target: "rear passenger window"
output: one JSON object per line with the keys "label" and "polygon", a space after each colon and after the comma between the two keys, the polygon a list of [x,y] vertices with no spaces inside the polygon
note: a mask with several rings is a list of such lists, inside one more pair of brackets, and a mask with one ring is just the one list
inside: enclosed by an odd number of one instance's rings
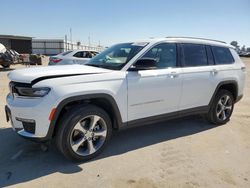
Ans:
{"label": "rear passenger window", "polygon": [[183,64],[185,67],[196,66],[207,66],[208,64],[207,60],[206,49],[204,45],[196,44],[181,44],[182,48],[182,60]]}
{"label": "rear passenger window", "polygon": [[224,47],[220,47],[212,46],[212,49],[216,65],[217,64],[231,64],[235,61],[234,60],[231,53],[229,49]]}

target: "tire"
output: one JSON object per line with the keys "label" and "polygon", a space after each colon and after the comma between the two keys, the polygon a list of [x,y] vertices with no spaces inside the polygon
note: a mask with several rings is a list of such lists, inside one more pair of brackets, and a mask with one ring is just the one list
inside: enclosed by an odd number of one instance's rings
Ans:
{"label": "tire", "polygon": [[10,66],[10,64],[2,64],[2,67],[5,68],[9,68]]}
{"label": "tire", "polygon": [[67,158],[73,161],[83,162],[91,159],[95,157],[101,153],[108,142],[111,136],[112,132],[112,124],[109,115],[102,109],[94,105],[87,105],[82,107],[77,106],[71,109],[66,113],[58,124],[59,128],[56,133],[56,143],[57,147],[62,154]]}
{"label": "tire", "polygon": [[234,107],[234,98],[231,92],[227,90],[221,89],[223,90],[219,90],[213,100],[212,104],[208,113],[207,116],[208,121],[216,125],[221,125],[226,123],[229,121],[233,111]]}

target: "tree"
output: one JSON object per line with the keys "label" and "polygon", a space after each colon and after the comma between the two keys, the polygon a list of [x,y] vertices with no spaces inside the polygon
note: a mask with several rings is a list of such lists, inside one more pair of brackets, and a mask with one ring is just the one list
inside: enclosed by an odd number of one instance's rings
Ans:
{"label": "tree", "polygon": [[241,49],[242,52],[245,52],[246,50],[246,48],[244,44]]}
{"label": "tree", "polygon": [[240,52],[240,48],[239,47],[241,46],[239,46],[237,41],[232,41],[230,44],[235,47],[236,51],[239,52]]}
{"label": "tree", "polygon": [[247,50],[247,52],[250,52],[250,47],[248,47]]}
{"label": "tree", "polygon": [[230,44],[235,47],[238,48],[239,46],[238,47],[238,42],[236,41],[232,41]]}

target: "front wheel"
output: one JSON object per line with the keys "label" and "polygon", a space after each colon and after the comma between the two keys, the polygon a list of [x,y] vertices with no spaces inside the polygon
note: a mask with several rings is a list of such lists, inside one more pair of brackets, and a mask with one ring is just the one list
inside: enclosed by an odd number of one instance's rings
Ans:
{"label": "front wheel", "polygon": [[2,67],[5,68],[9,68],[10,66],[10,64],[2,64]]}
{"label": "front wheel", "polygon": [[95,157],[102,151],[107,143],[111,136],[112,131],[112,127],[110,118],[106,112],[102,109],[96,106],[92,105],[88,105],[83,107],[74,108],[67,112],[57,126],[60,126],[56,134],[56,141],[58,149],[69,159],[76,161],[86,161]]}
{"label": "front wheel", "polygon": [[212,123],[218,125],[224,124],[228,122],[229,121],[233,111],[234,107],[234,98],[232,94],[232,93],[227,90],[220,90],[216,95],[213,101],[208,114],[207,115],[207,119]]}

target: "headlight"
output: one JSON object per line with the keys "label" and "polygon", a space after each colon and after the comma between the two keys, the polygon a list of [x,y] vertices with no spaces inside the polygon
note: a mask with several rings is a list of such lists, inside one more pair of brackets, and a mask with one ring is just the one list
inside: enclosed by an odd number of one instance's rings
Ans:
{"label": "headlight", "polygon": [[42,97],[48,94],[50,90],[51,89],[46,87],[38,88],[34,88],[20,87],[16,87],[17,93],[20,96],[35,97]]}

